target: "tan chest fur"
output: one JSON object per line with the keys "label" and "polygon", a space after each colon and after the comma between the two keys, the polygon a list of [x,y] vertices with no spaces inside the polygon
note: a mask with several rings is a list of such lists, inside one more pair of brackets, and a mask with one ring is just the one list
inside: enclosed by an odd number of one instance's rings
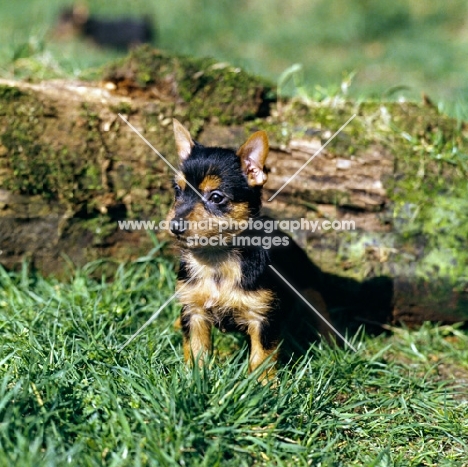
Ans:
{"label": "tan chest fur", "polygon": [[239,325],[248,325],[253,321],[262,321],[270,309],[273,296],[270,290],[244,291],[241,287],[242,276],[239,257],[234,252],[222,257],[209,255],[201,257],[196,257],[190,254],[184,258],[191,278],[196,277],[187,285],[180,280],[177,285],[177,291],[179,302],[186,306],[186,312],[211,316],[216,320],[231,314]]}

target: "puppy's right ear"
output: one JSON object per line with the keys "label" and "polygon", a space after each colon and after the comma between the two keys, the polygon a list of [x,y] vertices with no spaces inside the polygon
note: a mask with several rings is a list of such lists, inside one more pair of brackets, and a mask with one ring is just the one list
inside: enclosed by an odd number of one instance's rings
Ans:
{"label": "puppy's right ear", "polygon": [[265,131],[258,131],[251,136],[239,149],[237,153],[241,160],[242,169],[247,178],[248,185],[252,187],[257,186],[263,186],[267,179],[267,175],[264,170],[264,166],[269,150],[268,138]]}
{"label": "puppy's right ear", "polygon": [[182,163],[188,158],[195,143],[193,141],[190,134],[186,128],[177,120],[173,118],[173,128],[176,146],[179,157]]}

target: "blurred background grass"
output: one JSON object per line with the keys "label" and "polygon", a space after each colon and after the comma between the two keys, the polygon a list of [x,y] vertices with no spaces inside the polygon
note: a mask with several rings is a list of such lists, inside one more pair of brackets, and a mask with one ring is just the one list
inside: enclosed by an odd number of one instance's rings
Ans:
{"label": "blurred background grass", "polygon": [[[147,15],[153,19],[158,31],[157,47],[174,53],[214,57],[222,61],[227,61],[277,82],[283,73],[293,78],[283,88],[284,93],[292,93],[302,87],[312,98],[346,92],[352,97],[386,99],[420,99],[422,91],[437,101],[442,101],[450,112],[461,118],[467,118],[468,86],[468,3],[464,0],[395,0],[391,2],[380,0],[216,0],[173,0],[169,2],[145,0],[93,0],[89,5],[91,13],[110,17],[118,15],[140,16]],[[61,9],[71,4],[70,0],[17,0],[0,2],[0,74],[5,77],[23,77],[80,76],[84,69],[100,65],[119,55],[115,51],[101,50],[81,40],[55,40],[52,31]],[[293,64],[302,64],[302,70],[291,71]]]}

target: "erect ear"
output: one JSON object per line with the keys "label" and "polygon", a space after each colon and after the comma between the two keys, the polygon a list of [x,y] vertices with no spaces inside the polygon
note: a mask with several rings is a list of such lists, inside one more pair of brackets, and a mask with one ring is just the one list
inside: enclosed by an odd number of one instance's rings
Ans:
{"label": "erect ear", "polygon": [[260,186],[264,185],[267,179],[267,176],[263,169],[269,150],[268,139],[265,131],[258,131],[249,137],[249,139],[238,149],[237,154],[241,160],[242,169],[247,177],[247,179],[249,186]]}
{"label": "erect ear", "polygon": [[173,118],[173,128],[176,146],[179,157],[182,162],[188,158],[195,143],[193,141],[190,134],[186,128],[177,120]]}

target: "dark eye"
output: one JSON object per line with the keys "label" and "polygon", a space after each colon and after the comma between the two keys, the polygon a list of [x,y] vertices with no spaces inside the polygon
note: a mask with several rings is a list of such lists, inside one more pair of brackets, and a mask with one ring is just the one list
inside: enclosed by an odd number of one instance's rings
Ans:
{"label": "dark eye", "polygon": [[209,201],[215,204],[221,204],[225,199],[224,195],[223,195],[219,192],[214,192],[210,194]]}

